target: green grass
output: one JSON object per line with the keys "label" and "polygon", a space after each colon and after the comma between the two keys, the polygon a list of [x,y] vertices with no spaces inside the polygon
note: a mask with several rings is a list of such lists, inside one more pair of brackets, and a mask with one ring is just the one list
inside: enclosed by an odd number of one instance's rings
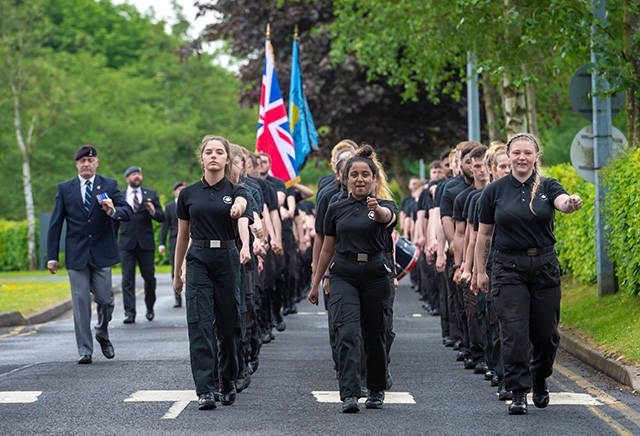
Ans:
{"label": "green grass", "polygon": [[[71,297],[69,282],[37,281],[38,278],[52,276],[48,271],[21,271],[19,272],[0,272],[0,312],[11,311],[20,311],[25,317]],[[170,273],[171,269],[170,265],[156,266],[156,273]],[[61,268],[56,275],[67,277],[67,271]],[[121,270],[119,266],[112,269],[113,274],[120,274]]]}
{"label": "green grass", "polygon": [[0,312],[11,311],[18,311],[26,316],[30,315],[71,297],[69,282],[63,282],[35,281],[0,280]]}
{"label": "green grass", "polygon": [[563,282],[563,292],[560,322],[562,328],[569,330],[581,337],[608,357],[630,364],[640,364],[640,306],[640,298],[627,295],[621,292],[598,299],[597,285],[587,286],[578,282],[573,282],[571,277],[564,277]]}

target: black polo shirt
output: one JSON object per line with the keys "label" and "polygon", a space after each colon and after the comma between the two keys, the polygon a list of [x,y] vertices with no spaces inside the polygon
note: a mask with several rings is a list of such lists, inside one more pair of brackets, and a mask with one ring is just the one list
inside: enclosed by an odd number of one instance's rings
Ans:
{"label": "black polo shirt", "polygon": [[334,184],[330,185],[326,185],[323,189],[318,192],[316,199],[316,215],[315,230],[316,234],[324,235],[324,220],[329,204],[329,202],[335,193],[339,192],[339,188]]}
{"label": "black polo shirt", "polygon": [[465,206],[465,211],[463,214],[466,218],[469,225],[472,225],[474,230],[477,231],[478,229],[478,212],[477,203],[484,189],[484,188],[477,190],[473,191],[468,197]]}
{"label": "black polo shirt", "polygon": [[247,191],[251,196],[252,199],[251,204],[252,211],[256,212],[261,219],[262,217],[264,198],[263,200],[262,192],[259,185],[254,181],[241,176],[240,179],[240,184],[244,186]]}
{"label": "black polo shirt", "polygon": [[[373,211],[368,210],[366,197],[358,201],[351,196],[340,199],[329,206],[324,221],[324,235],[335,237],[335,250],[339,253],[366,253],[370,254],[388,252],[390,247],[389,238],[390,230],[385,223],[379,223],[373,220]],[[397,217],[398,211],[396,202],[387,200],[378,200],[380,205],[389,208]]]}
{"label": "black polo shirt", "polygon": [[[250,198],[244,187],[232,184],[226,177],[214,185],[209,185],[203,177],[200,181],[186,187],[179,194],[176,213],[178,218],[190,221],[190,238],[197,240],[221,240],[226,241],[235,240],[238,234],[237,220],[230,217],[230,209],[236,197],[242,197],[246,199],[249,205]],[[253,223],[252,210],[248,206],[242,216],[249,218],[249,223]]]}
{"label": "black polo shirt", "polygon": [[466,221],[466,216],[464,213],[464,207],[467,199],[472,192],[476,190],[474,185],[470,185],[461,192],[456,196],[454,201],[452,219],[455,221]]}
{"label": "black polo shirt", "polygon": [[333,173],[326,175],[321,177],[321,178],[318,183],[318,188],[317,186],[318,192],[319,192],[326,187],[332,185],[330,184],[335,184],[336,178],[335,174]]}
{"label": "black polo shirt", "polygon": [[262,191],[264,202],[267,206],[268,211],[278,210],[277,198],[275,189],[272,184],[269,183],[263,179],[258,178],[248,177],[248,179],[255,181],[260,187]]}
{"label": "black polo shirt", "polygon": [[440,214],[441,218],[446,216],[453,217],[453,209],[455,198],[465,189],[470,186],[465,181],[464,176],[461,174],[449,180],[443,189],[442,196],[440,202]]}
{"label": "black polo shirt", "polygon": [[268,182],[272,183],[276,190],[276,192],[283,192],[286,197],[287,193],[287,189],[285,184],[281,179],[268,175],[266,179]]}
{"label": "black polo shirt", "polygon": [[533,175],[523,184],[510,174],[490,184],[486,187],[479,201],[480,212],[479,223],[495,224],[494,236],[495,250],[525,250],[529,248],[542,248],[554,245],[556,241],[553,231],[554,225],[555,208],[553,203],[558,196],[567,192],[555,179],[541,177],[540,184],[533,202],[534,215],[530,209],[531,194]]}
{"label": "black polo shirt", "polygon": [[438,185],[436,190],[434,199],[435,205],[434,207],[441,207],[442,198],[445,190],[450,186],[464,182],[464,177],[462,173],[456,176],[448,179]]}

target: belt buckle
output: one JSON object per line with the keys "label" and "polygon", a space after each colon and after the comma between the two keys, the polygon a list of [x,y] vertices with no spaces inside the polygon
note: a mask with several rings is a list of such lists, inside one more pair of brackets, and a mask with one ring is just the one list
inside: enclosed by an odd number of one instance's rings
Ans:
{"label": "belt buckle", "polygon": [[527,255],[533,257],[538,255],[538,249],[536,248],[529,248],[527,251]]}
{"label": "belt buckle", "polygon": [[358,253],[357,256],[357,261],[360,262],[367,262],[368,260],[368,254],[364,253]]}
{"label": "belt buckle", "polygon": [[217,240],[210,240],[209,243],[209,248],[220,248],[221,246],[221,241]]}

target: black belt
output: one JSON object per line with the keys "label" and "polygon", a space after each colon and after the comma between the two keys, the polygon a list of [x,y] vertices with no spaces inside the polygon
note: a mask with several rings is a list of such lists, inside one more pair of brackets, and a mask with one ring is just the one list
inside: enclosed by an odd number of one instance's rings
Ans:
{"label": "black belt", "polygon": [[381,253],[375,253],[371,254],[365,253],[356,253],[347,252],[343,253],[336,253],[336,256],[342,259],[350,261],[365,262],[371,261],[382,257],[384,255]]}
{"label": "black belt", "polygon": [[497,250],[498,252],[512,255],[521,256],[519,255],[533,257],[551,253],[555,251],[555,246],[549,246],[542,248],[532,248],[521,250]]}
{"label": "black belt", "polygon": [[226,241],[216,240],[196,240],[192,239],[190,243],[194,246],[202,248],[229,248],[236,247],[237,245],[235,240]]}

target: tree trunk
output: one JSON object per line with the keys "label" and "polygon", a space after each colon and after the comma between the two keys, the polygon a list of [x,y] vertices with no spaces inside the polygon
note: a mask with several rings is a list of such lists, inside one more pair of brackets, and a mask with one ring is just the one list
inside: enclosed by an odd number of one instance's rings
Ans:
{"label": "tree trunk", "polygon": [[35,230],[35,215],[31,181],[30,164],[29,148],[24,139],[21,128],[21,121],[20,100],[18,95],[14,95],[14,125],[16,137],[22,156],[23,183],[28,229],[28,244],[29,270],[36,270],[38,267],[36,251]]}
{"label": "tree trunk", "polygon": [[497,90],[493,83],[491,81],[489,73],[486,71],[482,71],[482,80],[483,98],[484,102],[487,126],[486,125],[489,137],[489,142],[500,141],[501,139],[500,127],[496,108],[498,99]]}
{"label": "tree trunk", "polygon": [[511,82],[510,74],[506,71],[503,75],[502,91],[504,117],[505,121],[505,128],[507,140],[518,133],[525,132],[528,130],[527,119],[527,109],[524,90],[518,87]]}
{"label": "tree trunk", "polygon": [[[524,90],[513,84],[510,73],[507,69],[503,74],[502,91],[502,102],[505,127],[506,140],[519,133],[528,131],[527,120],[527,110]],[[505,45],[512,46],[511,42],[517,38],[519,29],[512,26],[505,26]],[[516,7],[516,0],[504,0],[505,12]]]}
{"label": "tree trunk", "polygon": [[[536,100],[535,89],[532,83],[527,82],[525,86],[526,103],[527,113],[528,129],[528,133],[534,134],[535,136],[539,136],[539,133],[537,119],[537,107]],[[526,65],[522,65],[522,70],[526,77],[528,73]]]}
{"label": "tree trunk", "polygon": [[640,146],[640,84],[638,81],[640,77],[640,44],[635,36],[640,32],[640,15],[638,12],[638,0],[624,0],[624,18],[623,31],[625,43],[625,55],[631,64],[636,80],[631,81],[631,87],[626,91],[627,99],[627,136],[629,146],[634,148]]}

